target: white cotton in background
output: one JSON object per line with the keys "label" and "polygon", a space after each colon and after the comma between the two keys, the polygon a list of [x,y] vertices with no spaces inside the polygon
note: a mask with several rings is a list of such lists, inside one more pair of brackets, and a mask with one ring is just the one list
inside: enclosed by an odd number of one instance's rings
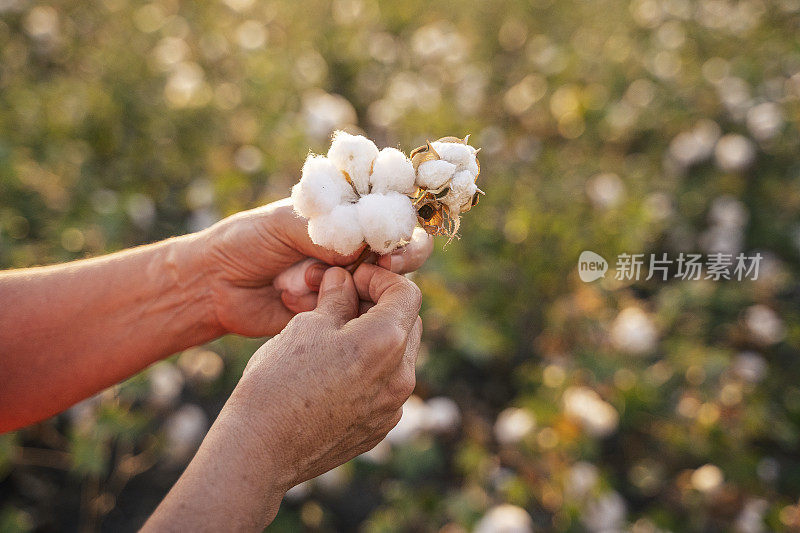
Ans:
{"label": "white cotton in background", "polygon": [[737,376],[749,383],[757,383],[763,380],[768,372],[769,368],[767,361],[764,357],[755,352],[748,351],[739,353],[734,359],[732,363],[732,369]]}
{"label": "white cotton in background", "polygon": [[377,147],[372,141],[361,135],[352,135],[342,131],[336,131],[327,156],[337,167],[348,174],[359,194],[363,195],[369,193],[369,180],[371,167],[379,152]]}
{"label": "white cotton in background", "polygon": [[420,164],[417,170],[417,185],[422,188],[434,190],[439,188],[452,178],[456,170],[456,165],[444,160],[431,160]]}
{"label": "white cotton in background", "polygon": [[716,465],[710,464],[706,464],[693,471],[690,478],[692,486],[697,490],[704,493],[712,493],[718,490],[722,485],[724,481],[724,476],[721,470]]}
{"label": "white cotton in background", "polygon": [[459,143],[441,142],[437,141],[430,144],[442,160],[443,159],[457,166],[457,171],[468,170],[472,167],[475,171],[472,173],[477,174],[477,167],[475,163],[475,149],[471,146]]}
{"label": "white cotton in background", "polygon": [[306,480],[295,486],[291,488],[286,492],[284,497],[286,501],[295,503],[303,500],[310,495],[312,488],[312,480]]}
{"label": "white cotton in background", "polygon": [[281,292],[286,291],[297,296],[301,296],[312,292],[305,280],[305,275],[308,268],[321,261],[312,258],[308,258],[293,265],[279,274],[273,281],[274,288]]}
{"label": "white cotton in background", "polygon": [[427,414],[427,408],[424,401],[416,395],[411,395],[404,404],[401,418],[397,425],[389,431],[386,437],[386,441],[393,445],[403,445],[422,433],[425,429],[425,421]]}
{"label": "white cotton in background", "polygon": [[378,465],[381,464],[385,464],[392,458],[392,451],[391,446],[388,440],[384,439],[371,449],[363,453],[358,458],[369,463]]}
{"label": "white cotton in background", "polygon": [[534,531],[532,519],[526,510],[520,507],[509,504],[501,504],[489,509],[476,525],[474,531],[476,533],[531,533]]}
{"label": "white cotton in background", "polygon": [[632,306],[624,309],[617,315],[610,328],[610,335],[611,341],[616,348],[624,352],[635,355],[643,355],[651,352],[656,348],[658,340],[658,331],[650,317],[642,310],[637,307]]}
{"label": "white cotton in background", "polygon": [[374,162],[370,178],[371,192],[376,193],[394,191],[405,194],[413,194],[415,187],[415,173],[412,162],[401,151],[390,147],[381,150]]}
{"label": "white cotton in background", "polygon": [[389,253],[395,249],[403,242],[410,240],[417,221],[416,213],[409,198],[402,194],[395,192],[389,192],[384,194],[370,194],[361,197],[357,204],[358,218],[364,238],[374,252],[381,254]]}
{"label": "white cotton in background", "polygon": [[565,493],[573,499],[581,499],[590,494],[597,484],[599,480],[599,472],[597,467],[590,462],[580,461],[571,467],[565,479]]}
{"label": "white cotton in background", "polygon": [[738,533],[761,533],[766,531],[765,522],[765,515],[769,508],[768,502],[763,499],[747,499],[736,519],[734,530]]}
{"label": "white cotton in background", "polygon": [[425,403],[427,410],[427,417],[425,423],[426,429],[434,433],[441,434],[446,434],[454,431],[459,427],[461,420],[461,414],[458,405],[451,399],[447,397],[442,396],[429,399]]}
{"label": "white cotton in background", "polygon": [[590,533],[608,533],[612,532],[623,531],[627,514],[627,506],[625,501],[621,495],[613,491],[591,500],[582,510],[581,521]]}
{"label": "white cotton in background", "polygon": [[178,366],[185,377],[194,382],[211,382],[217,379],[221,374],[224,369],[224,361],[218,354],[210,350],[198,348],[193,348],[183,352],[178,360]]}
{"label": "white cotton in background", "polygon": [[329,494],[336,494],[345,489],[350,480],[350,476],[344,465],[339,466],[321,474],[314,479],[316,486],[323,492]]}
{"label": "white cotton in background", "polygon": [[187,459],[194,453],[204,437],[209,427],[208,419],[205,413],[199,406],[192,404],[185,404],[172,414],[164,423],[164,431],[166,439],[168,457],[174,461],[182,461]]}
{"label": "white cotton in background", "polygon": [[172,404],[179,398],[184,386],[184,378],[180,371],[170,362],[162,362],[152,366],[148,372],[148,376],[150,392],[149,399],[155,405],[164,407]]}
{"label": "white cotton in background", "polygon": [[592,389],[582,386],[573,386],[566,389],[563,394],[564,415],[577,422],[590,435],[597,438],[607,437],[617,429],[619,422],[619,415],[614,407],[605,401]]}
{"label": "white cotton in background", "polygon": [[450,189],[446,195],[442,198],[442,202],[446,204],[451,212],[457,213],[461,212],[461,208],[467,205],[471,204],[473,196],[477,191],[477,186],[475,183],[475,176],[468,171],[457,171],[450,183]]}
{"label": "white cotton in background", "polygon": [[786,329],[782,320],[772,309],[762,304],[750,306],[745,312],[744,317],[744,321],[750,334],[751,339],[760,344],[765,345],[770,345],[780,342],[785,337]]}
{"label": "white cotton in background", "polygon": [[293,205],[296,212],[308,219],[329,213],[336,206],[342,203],[355,201],[357,197],[351,186],[337,167],[327,157],[310,154],[302,168],[302,176],[300,182],[293,187],[291,196]]}
{"label": "white cotton in background", "polygon": [[715,156],[717,164],[722,170],[730,172],[745,171],[753,162],[756,155],[756,150],[752,141],[746,137],[736,134],[728,134],[719,139],[715,148]]}
{"label": "white cotton in background", "polygon": [[506,445],[511,445],[519,442],[529,434],[536,428],[536,421],[532,414],[524,409],[513,407],[509,407],[501,412],[498,416],[493,429],[496,440],[501,444]]}
{"label": "white cotton in background", "polygon": [[348,203],[336,206],[329,214],[315,217],[309,220],[308,229],[309,235],[313,243],[326,248],[334,250],[343,255],[349,255],[356,251],[364,241],[364,235],[361,228],[359,211],[357,207],[361,202],[357,204]]}

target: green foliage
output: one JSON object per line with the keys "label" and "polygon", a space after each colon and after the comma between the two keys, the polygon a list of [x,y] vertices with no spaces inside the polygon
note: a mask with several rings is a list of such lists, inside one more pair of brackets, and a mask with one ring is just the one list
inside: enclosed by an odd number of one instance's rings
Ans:
{"label": "green foliage", "polygon": [[[0,268],[17,268],[96,255],[203,227],[222,216],[287,196],[308,150],[324,151],[332,126],[357,126],[380,144],[409,150],[430,138],[468,134],[482,148],[480,186],[488,195],[463,220],[460,239],[437,251],[415,279],[424,292],[424,339],[417,395],[452,397],[462,414],[455,430],[436,432],[425,427],[369,461],[287,499],[273,529],[461,531],[474,526],[495,504],[510,503],[525,509],[540,529],[562,531],[597,530],[603,502],[624,501],[625,512],[610,526],[645,531],[773,530],[800,528],[800,462],[796,452],[800,430],[800,315],[797,310],[799,243],[800,54],[797,48],[798,2],[653,0],[408,2],[227,0],[223,3],[109,0],[91,4],[67,0],[51,5],[0,1]],[[35,427],[0,437],[0,530],[55,529],[78,521],[86,528],[135,529],[191,456],[167,429],[180,407],[190,403],[211,419],[219,410],[259,341],[229,338],[184,354]],[[614,261],[619,253],[706,253],[715,242],[765,256],[759,281],[614,280]],[[525,435],[502,444],[495,423],[509,407],[519,408],[536,422]],[[591,249],[612,263],[605,279],[585,285],[577,278],[577,257]],[[576,392],[591,405],[588,422],[566,408]],[[158,391],[156,371],[178,391]]]}

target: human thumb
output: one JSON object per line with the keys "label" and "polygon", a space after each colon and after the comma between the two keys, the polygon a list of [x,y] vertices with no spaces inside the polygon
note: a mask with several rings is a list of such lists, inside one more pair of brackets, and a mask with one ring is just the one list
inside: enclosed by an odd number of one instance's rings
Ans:
{"label": "human thumb", "polygon": [[317,306],[315,312],[331,317],[339,327],[356,317],[358,312],[359,298],[351,275],[341,267],[332,267],[326,270],[321,282]]}

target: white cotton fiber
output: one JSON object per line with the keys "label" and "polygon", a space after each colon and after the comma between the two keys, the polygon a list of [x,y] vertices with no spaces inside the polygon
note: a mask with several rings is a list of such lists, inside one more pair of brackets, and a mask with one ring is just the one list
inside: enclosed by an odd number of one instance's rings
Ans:
{"label": "white cotton fiber", "polygon": [[409,198],[402,194],[395,192],[376,193],[363,196],[356,205],[358,212],[358,219],[365,239],[373,251],[382,254],[389,253],[398,247],[402,242],[410,240],[417,221],[416,213]]}
{"label": "white cotton fiber", "polygon": [[472,166],[475,170],[474,174],[477,174],[477,165],[475,162],[475,154],[476,150],[471,146],[458,143],[452,143],[435,141],[431,144],[435,151],[439,154],[440,158],[457,165],[457,170],[470,170]]}
{"label": "white cotton fiber", "polygon": [[369,177],[373,162],[379,154],[378,149],[372,141],[363,136],[349,134],[343,131],[338,131],[334,134],[331,146],[327,154],[329,159],[341,170],[346,171],[360,195],[369,194]]}
{"label": "white cotton fiber", "polygon": [[461,209],[471,202],[473,196],[477,191],[477,186],[475,183],[475,176],[467,170],[457,172],[450,183],[450,191],[442,198],[442,202],[446,204],[452,213],[459,213]]}
{"label": "white cotton fiber", "polygon": [[314,243],[325,248],[332,249],[341,254],[348,255],[356,251],[365,240],[359,222],[359,213],[356,204],[347,203],[336,207],[328,214],[312,218],[308,225],[309,236]]}
{"label": "white cotton fiber", "polygon": [[297,213],[308,219],[321,215],[329,213],[335,206],[345,202],[355,202],[357,197],[352,187],[332,162],[325,157],[311,154],[307,158],[302,170],[302,176],[300,182],[293,187],[291,196],[293,205]]}
{"label": "white cotton fiber", "polygon": [[370,192],[375,193],[394,191],[406,194],[413,194],[415,187],[415,173],[412,162],[401,151],[390,147],[381,150],[374,162],[370,179]]}
{"label": "white cotton fiber", "polygon": [[423,188],[435,190],[445,184],[454,174],[456,170],[456,165],[444,160],[431,160],[420,164],[417,170],[417,185]]}

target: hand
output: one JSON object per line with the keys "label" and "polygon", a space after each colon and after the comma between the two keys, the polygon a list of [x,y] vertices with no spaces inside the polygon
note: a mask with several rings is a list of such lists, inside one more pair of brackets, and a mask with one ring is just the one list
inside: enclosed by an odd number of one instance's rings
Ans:
{"label": "hand", "polygon": [[[316,306],[317,293],[295,298],[276,289],[272,283],[278,275],[292,265],[310,257],[322,261],[306,271],[304,277],[313,291],[317,289],[323,274],[329,265],[345,266],[354,262],[361,250],[347,257],[313,244],[308,236],[306,220],[294,214],[290,201],[286,199],[263,207],[239,213],[225,219],[197,235],[201,243],[198,250],[204,255],[214,311],[224,331],[249,336],[273,335],[280,331],[296,313],[312,309]],[[412,243],[394,253],[378,258],[378,265],[397,273],[405,273],[418,269],[432,252],[433,238],[419,233]]]}
{"label": "hand", "polygon": [[[283,331],[264,345],[251,359],[232,398],[248,413],[252,425],[270,452],[271,459],[289,468],[288,487],[327,471],[374,447],[400,419],[403,404],[415,388],[415,366],[422,328],[418,314],[421,300],[419,289],[410,280],[373,265],[361,265],[352,277],[342,268],[331,268],[324,274],[316,310],[295,316]],[[374,302],[360,317],[359,301]]]}
{"label": "hand", "polygon": [[[374,447],[400,419],[402,406],[415,387],[415,365],[421,336],[420,291],[406,278],[374,265],[361,265],[352,276],[341,268],[329,268],[323,277],[317,309],[295,316],[284,330],[259,349],[250,360],[241,379],[186,471],[143,529],[157,531],[178,524],[184,529],[199,530],[238,529],[260,530],[275,517],[282,495],[292,486],[327,471]],[[359,301],[371,302],[369,309],[359,315]]]}

